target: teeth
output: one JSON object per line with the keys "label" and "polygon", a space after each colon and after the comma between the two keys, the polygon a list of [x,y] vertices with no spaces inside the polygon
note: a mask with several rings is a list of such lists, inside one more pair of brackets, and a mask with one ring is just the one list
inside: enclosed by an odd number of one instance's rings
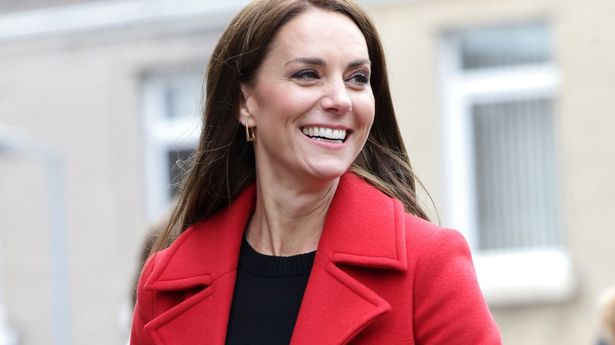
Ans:
{"label": "teeth", "polygon": [[317,127],[307,127],[302,129],[302,132],[306,135],[310,137],[317,137],[332,140],[344,140],[346,137],[346,130],[340,129],[336,129]]}

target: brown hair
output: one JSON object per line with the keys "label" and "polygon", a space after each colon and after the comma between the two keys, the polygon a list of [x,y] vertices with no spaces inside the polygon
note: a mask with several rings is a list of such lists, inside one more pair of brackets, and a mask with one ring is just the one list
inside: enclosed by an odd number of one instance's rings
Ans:
{"label": "brown hair", "polygon": [[245,140],[243,127],[238,121],[240,98],[240,82],[250,82],[265,57],[277,31],[287,22],[312,7],[338,12],[352,19],[365,37],[372,69],[370,82],[375,100],[375,117],[367,142],[350,169],[387,194],[400,200],[408,212],[429,219],[417,202],[415,178],[399,131],[389,88],[383,50],[376,30],[364,11],[350,1],[344,0],[261,0],[251,2],[236,15],[223,33],[212,55],[208,69],[202,131],[199,145],[191,159],[187,173],[181,187],[178,202],[166,229],[159,237],[152,251],[164,249],[185,229],[230,204],[242,190],[255,181],[255,165],[253,147]]}

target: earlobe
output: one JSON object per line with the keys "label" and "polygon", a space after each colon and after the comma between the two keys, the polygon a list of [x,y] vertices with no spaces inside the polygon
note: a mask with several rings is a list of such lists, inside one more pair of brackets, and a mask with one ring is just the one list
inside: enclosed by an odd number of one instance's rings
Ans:
{"label": "earlobe", "polygon": [[249,91],[246,86],[242,84],[240,94],[240,107],[239,120],[243,125],[245,127],[246,139],[247,142],[253,142],[256,140],[255,129],[256,124],[253,115],[250,110],[250,106],[249,104],[250,100]]}

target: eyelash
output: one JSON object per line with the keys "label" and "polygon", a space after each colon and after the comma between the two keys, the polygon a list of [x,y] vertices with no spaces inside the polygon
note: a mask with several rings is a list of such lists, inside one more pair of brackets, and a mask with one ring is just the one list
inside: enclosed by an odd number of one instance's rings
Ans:
{"label": "eyelash", "polygon": [[[317,71],[309,69],[307,70],[302,70],[297,72],[290,77],[301,80],[310,80],[319,79],[320,77]],[[364,71],[357,71],[351,75],[351,77],[346,81],[351,81],[354,79],[356,84],[364,85],[369,84],[370,80],[369,73]]]}
{"label": "eyelash", "polygon": [[305,80],[308,79],[319,79],[319,75],[316,71],[307,69],[309,70],[303,70],[299,71],[292,75],[292,78],[297,79]]}
{"label": "eyelash", "polygon": [[356,82],[363,85],[369,84],[370,80],[369,73],[368,73],[364,71],[359,71],[355,73],[354,73],[349,80],[355,79],[355,83]]}

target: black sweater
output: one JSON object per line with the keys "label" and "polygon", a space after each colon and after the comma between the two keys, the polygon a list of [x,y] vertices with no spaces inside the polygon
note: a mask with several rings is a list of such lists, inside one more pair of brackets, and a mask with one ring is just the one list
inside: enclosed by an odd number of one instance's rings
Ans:
{"label": "black sweater", "polygon": [[285,345],[289,344],[309,275],[315,256],[315,252],[287,257],[283,257],[264,255],[256,252],[244,238],[241,248],[236,282],[230,314],[226,341],[226,345]]}

